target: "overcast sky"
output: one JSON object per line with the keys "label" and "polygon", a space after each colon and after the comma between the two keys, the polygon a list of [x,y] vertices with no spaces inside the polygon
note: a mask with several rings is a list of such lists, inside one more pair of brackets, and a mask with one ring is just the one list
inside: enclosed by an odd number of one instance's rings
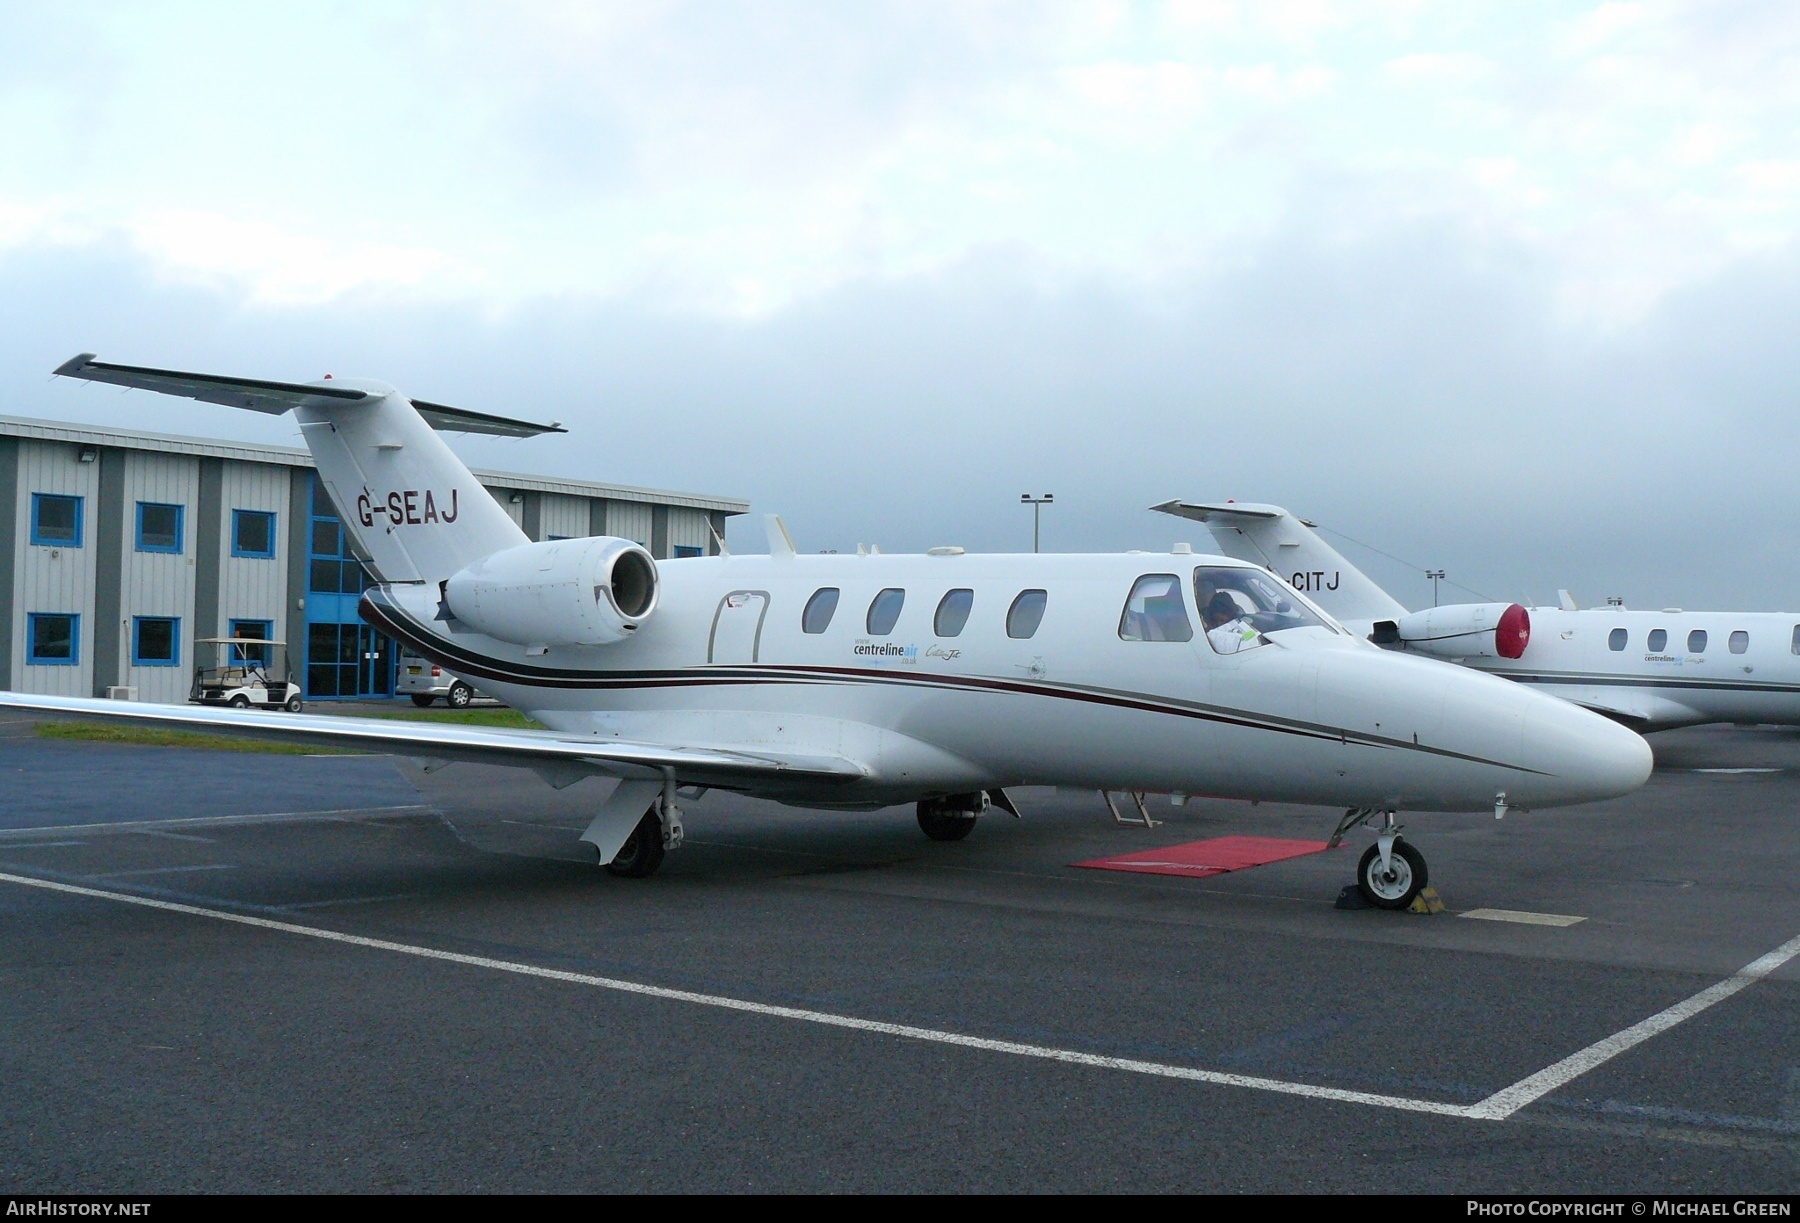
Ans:
{"label": "overcast sky", "polygon": [[[0,3],[0,412],[264,441],[296,442],[290,421],[46,378],[70,354],[276,379],[375,376],[429,400],[568,422],[568,439],[454,442],[475,464],[741,496],[784,516],[802,549],[1029,548],[1024,492],[1054,492],[1043,535],[1053,551],[1204,545],[1203,528],[1144,511],[1169,497],[1272,501],[1495,599],[1622,596],[1636,606],[1800,609],[1800,7],[1789,3],[1524,3],[810,4],[37,5]],[[1409,606],[1430,603],[1421,572],[1339,541]],[[734,520],[734,549],[764,550],[760,519]]]}

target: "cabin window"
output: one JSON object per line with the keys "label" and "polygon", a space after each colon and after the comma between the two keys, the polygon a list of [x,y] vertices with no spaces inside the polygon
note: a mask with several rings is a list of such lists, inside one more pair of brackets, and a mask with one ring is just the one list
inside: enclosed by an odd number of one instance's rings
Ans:
{"label": "cabin window", "polygon": [[1180,580],[1175,574],[1155,574],[1139,577],[1132,587],[1122,613],[1118,630],[1120,638],[1127,641],[1182,642],[1192,640],[1192,628],[1183,599]]}
{"label": "cabin window", "polygon": [[1218,653],[1233,653],[1265,644],[1269,635],[1286,630],[1309,627],[1331,629],[1292,589],[1265,571],[1243,567],[1199,567],[1193,574],[1195,605],[1209,642]]}
{"label": "cabin window", "polygon": [[1612,629],[1608,639],[1609,649],[1616,652],[1624,650],[1628,643],[1628,631],[1623,627]]}
{"label": "cabin window", "polygon": [[1728,640],[1728,647],[1731,654],[1742,654],[1747,651],[1748,643],[1748,632],[1738,629],[1730,634]]}
{"label": "cabin window", "polygon": [[[1006,629],[1009,639],[1028,639],[1034,636],[1040,625],[1047,604],[1047,592],[1041,588],[1022,591],[1015,599],[1009,609],[1006,620]],[[1800,628],[1796,629],[1796,641],[1800,643]],[[1800,644],[1795,651],[1800,654]]]}
{"label": "cabin window", "polygon": [[172,504],[137,502],[136,550],[140,552],[181,553],[183,536],[183,506]]}
{"label": "cabin window", "polygon": [[1796,625],[1793,630],[1790,649],[1793,654],[1800,655],[1800,625]]}
{"label": "cabin window", "polygon": [[887,588],[879,592],[871,602],[866,619],[866,629],[871,636],[885,636],[891,633],[900,614],[905,600],[905,590],[898,588]]}
{"label": "cabin window", "polygon": [[802,624],[803,632],[809,634],[821,634],[826,631],[834,615],[839,599],[840,592],[838,588],[822,588],[814,592],[803,609]]}
{"label": "cabin window", "polygon": [[1687,648],[1689,653],[1697,654],[1704,653],[1707,645],[1708,635],[1704,630],[1695,629],[1690,632],[1687,639]]}
{"label": "cabin window", "polygon": [[934,632],[936,636],[948,638],[959,636],[966,624],[972,608],[973,590],[965,588],[958,588],[947,592],[940,601],[934,616]]}
{"label": "cabin window", "polygon": [[1666,630],[1659,628],[1651,631],[1648,635],[1646,645],[1649,652],[1654,653],[1660,653],[1665,649],[1667,642],[1667,634]]}

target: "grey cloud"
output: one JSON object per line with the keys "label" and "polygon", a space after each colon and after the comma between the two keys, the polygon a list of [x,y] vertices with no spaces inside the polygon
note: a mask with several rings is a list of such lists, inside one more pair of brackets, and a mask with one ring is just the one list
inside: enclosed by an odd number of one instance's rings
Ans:
{"label": "grey cloud", "polygon": [[[1021,250],[989,249],[934,277],[852,284],[756,322],[669,315],[630,302],[542,301],[498,319],[471,308],[351,299],[328,308],[253,310],[203,290],[159,283],[123,249],[13,255],[0,264],[0,292],[31,309],[0,341],[1,410],[198,433],[291,440],[292,427],[241,413],[44,381],[49,368],[82,347],[127,360],[283,377],[357,373],[384,378],[422,396],[492,411],[558,415],[575,429],[566,441],[458,443],[476,463],[751,496],[758,511],[781,510],[804,548],[846,548],[871,540],[892,551],[955,542],[981,551],[1028,548],[1030,523],[1018,493],[1054,491],[1044,538],[1057,551],[1204,544],[1198,527],[1144,512],[1169,496],[1272,500],[1493,597],[1551,599],[1560,585],[1593,602],[1612,593],[1644,606],[1800,608],[1793,563],[1800,540],[1790,456],[1795,452],[1793,323],[1800,308],[1800,267],[1791,255],[1755,259],[1671,298],[1639,325],[1610,336],[1553,325],[1551,277],[1526,252],[1437,219],[1349,234],[1320,208],[1294,214],[1223,273],[1170,272],[1154,286],[1055,273]],[[1419,573],[1346,545],[1345,550],[1414,606],[1430,598]],[[735,547],[761,550],[754,521],[733,527]]]}

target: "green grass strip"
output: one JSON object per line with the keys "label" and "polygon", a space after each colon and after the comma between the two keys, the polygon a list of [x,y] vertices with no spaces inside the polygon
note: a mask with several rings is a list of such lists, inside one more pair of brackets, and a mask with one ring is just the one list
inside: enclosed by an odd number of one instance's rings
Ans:
{"label": "green grass strip", "polygon": [[59,740],[240,752],[298,755],[354,755],[363,753],[344,749],[293,743],[283,743],[149,727],[87,722],[41,722],[36,727],[37,737]]}
{"label": "green grass strip", "polygon": [[[297,755],[360,755],[362,751],[301,743],[287,743],[198,732],[108,723],[72,721],[38,723],[36,735],[47,739],[240,752]],[[484,708],[457,710],[424,710],[358,711],[352,716],[509,729],[545,729],[539,724],[511,708]],[[270,713],[271,725],[279,725],[281,713]]]}

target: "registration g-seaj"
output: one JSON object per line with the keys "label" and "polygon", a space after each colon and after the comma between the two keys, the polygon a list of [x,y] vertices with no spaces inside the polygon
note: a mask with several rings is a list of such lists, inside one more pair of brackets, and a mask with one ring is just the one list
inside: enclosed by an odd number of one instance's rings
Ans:
{"label": "registration g-seaj", "polygon": [[1640,737],[1594,714],[1483,674],[1375,648],[1255,564],[1197,554],[971,555],[946,547],[924,555],[800,555],[776,522],[768,555],[656,560],[630,540],[596,537],[531,543],[433,429],[526,436],[558,429],[409,399],[382,383],[336,379],[295,385],[105,364],[83,354],[57,373],[273,413],[293,410],[323,480],[376,579],[360,608],[367,621],[550,728],[539,732],[142,705],[5,694],[5,705],[363,747],[437,761],[473,760],[528,767],[557,787],[597,774],[620,779],[583,836],[616,874],[648,875],[682,839],[682,806],[716,787],[810,808],[871,809],[911,803],[927,836],[957,841],[990,809],[1017,813],[1008,789],[1035,784],[1330,805],[1377,829],[1357,881],[1376,904],[1406,905],[1426,879],[1424,858],[1396,833],[1395,812],[1553,807],[1622,795],[1648,778],[1651,756]]}

